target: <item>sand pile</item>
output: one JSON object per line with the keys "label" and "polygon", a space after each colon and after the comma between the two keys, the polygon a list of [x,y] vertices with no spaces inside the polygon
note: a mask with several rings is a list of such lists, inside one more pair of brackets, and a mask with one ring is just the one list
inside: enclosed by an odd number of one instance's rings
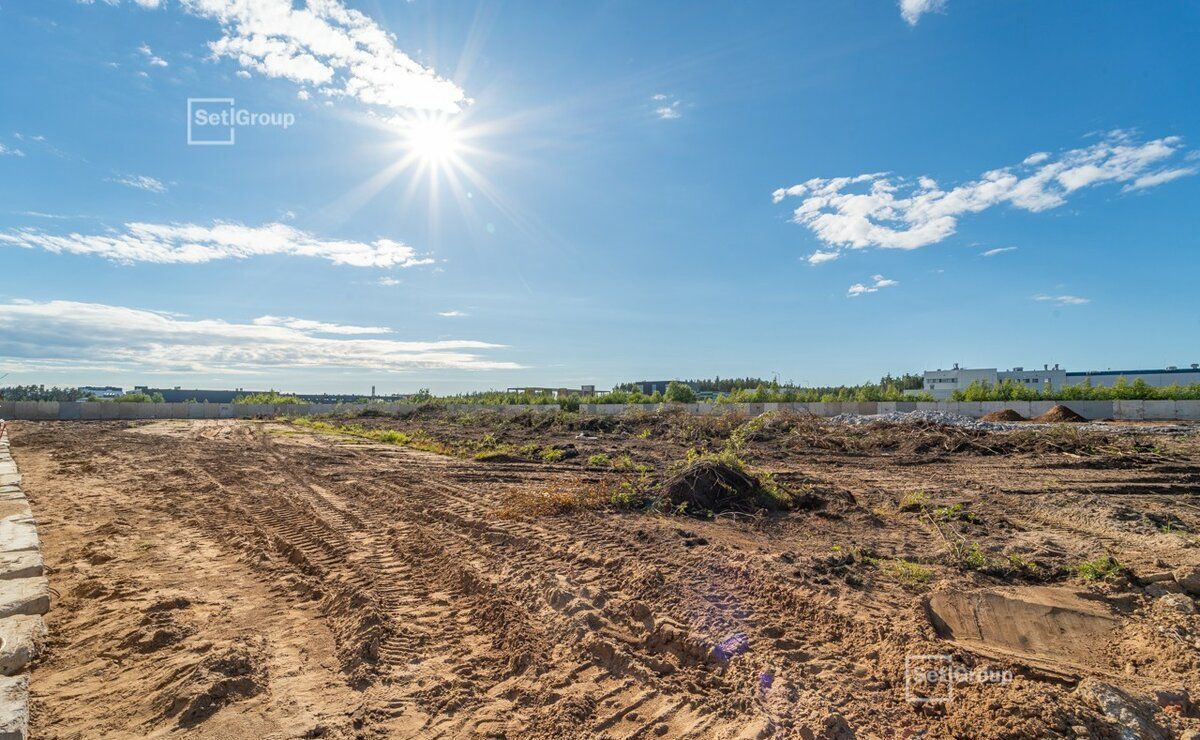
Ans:
{"label": "sand pile", "polygon": [[1016,411],[1011,409],[1007,409],[1000,411],[992,412],[981,417],[981,421],[994,422],[1015,422],[1028,421],[1028,419]]}
{"label": "sand pile", "polygon": [[1047,412],[1033,420],[1042,423],[1077,423],[1086,422],[1085,418],[1065,406],[1060,404],[1055,406]]}

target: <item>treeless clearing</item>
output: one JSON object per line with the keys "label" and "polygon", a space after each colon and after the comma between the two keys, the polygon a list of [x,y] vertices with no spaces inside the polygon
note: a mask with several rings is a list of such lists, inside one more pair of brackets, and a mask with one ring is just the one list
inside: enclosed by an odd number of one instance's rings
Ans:
{"label": "treeless clearing", "polygon": [[[55,601],[47,618],[51,643],[32,673],[34,737],[176,736],[233,738],[352,737],[828,737],[1116,735],[1109,692],[1165,737],[1200,727],[1186,707],[1158,709],[1154,692],[1185,689],[1200,699],[1200,633],[1195,615],[1171,606],[1135,577],[1200,566],[1200,446],[1195,435],[1094,438],[984,434],[965,439],[940,430],[825,430],[805,420],[626,420],[592,427],[436,416],[351,421],[435,441],[449,456],[273,422],[17,423],[10,436],[40,528]],[[714,451],[735,438],[745,459],[803,497],[804,506],[787,514],[700,519],[613,508],[596,491],[663,477],[691,446]],[[1087,597],[1087,635],[1107,637],[1084,650],[1003,624],[963,622],[973,602],[941,598],[956,641],[940,639],[925,605],[929,595],[974,592],[1020,616]],[[969,666],[986,663],[1012,671],[1011,683],[962,686],[948,705],[917,707],[905,699],[905,656],[942,652]],[[1075,567],[1108,553],[1133,572],[1085,583]],[[591,490],[576,506],[513,506],[538,495]],[[488,448],[505,454],[471,459]]]}

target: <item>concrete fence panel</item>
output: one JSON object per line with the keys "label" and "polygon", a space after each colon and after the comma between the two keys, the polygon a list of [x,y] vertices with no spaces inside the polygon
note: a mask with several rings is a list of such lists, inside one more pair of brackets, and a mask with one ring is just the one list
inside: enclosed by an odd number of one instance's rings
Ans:
{"label": "concrete fence panel", "polygon": [[1043,414],[1051,410],[1056,404],[1054,401],[1032,401],[1030,404],[1030,411],[1029,418],[1034,418]]}
{"label": "concrete fence panel", "polygon": [[1200,400],[1182,400],[1176,402],[1176,409],[1177,419],[1191,421],[1200,421]]}
{"label": "concrete fence panel", "polygon": [[1177,402],[1172,400],[1146,400],[1141,402],[1143,405],[1143,418],[1147,419],[1162,420],[1175,420],[1179,418],[1176,409]]}
{"label": "concrete fence panel", "polygon": [[[1062,403],[1076,413],[1089,420],[1112,418],[1114,413],[1113,402],[1109,401],[1067,401]],[[1171,408],[1172,414],[1174,402],[1166,402],[1171,404]]]}

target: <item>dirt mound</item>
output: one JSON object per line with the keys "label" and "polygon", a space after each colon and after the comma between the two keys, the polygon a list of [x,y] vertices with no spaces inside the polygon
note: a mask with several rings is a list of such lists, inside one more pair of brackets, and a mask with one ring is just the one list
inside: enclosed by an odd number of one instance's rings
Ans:
{"label": "dirt mound", "polygon": [[1033,420],[1042,423],[1080,423],[1088,421],[1085,418],[1065,406],[1060,404],[1055,406],[1047,412]]}
{"label": "dirt mound", "polygon": [[995,422],[1017,422],[1028,421],[1028,419],[1016,411],[1011,409],[1004,410],[989,413],[980,418],[982,421]]}
{"label": "dirt mound", "polygon": [[675,507],[685,504],[688,514],[700,514],[706,512],[716,514],[729,512],[752,513],[765,509],[779,508],[760,479],[743,470],[728,464],[712,460],[703,460],[694,463],[681,472],[668,479],[663,485],[663,493]]}

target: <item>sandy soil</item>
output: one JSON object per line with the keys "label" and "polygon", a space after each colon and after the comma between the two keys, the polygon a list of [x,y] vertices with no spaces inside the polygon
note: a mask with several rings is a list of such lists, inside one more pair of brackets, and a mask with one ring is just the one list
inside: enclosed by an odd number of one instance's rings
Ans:
{"label": "sandy soil", "polygon": [[[1200,700],[1200,621],[1151,599],[1139,576],[1200,564],[1200,445],[1194,435],[1101,441],[1006,452],[999,434],[972,443],[1002,455],[922,448],[826,450],[798,431],[751,435],[746,457],[815,501],[804,510],[755,520],[700,519],[597,508],[550,515],[513,509],[514,495],[601,486],[630,474],[586,464],[591,454],[631,455],[658,471],[691,446],[714,447],[745,419],[702,430],[660,420],[616,428],[532,428],[486,420],[361,420],[422,433],[462,453],[449,456],[268,422],[14,423],[13,446],[40,529],[55,600],[47,619],[52,643],[32,672],[33,736],[52,738],[177,736],[227,738],[535,737],[1115,737],[1121,712],[1147,737],[1175,737],[1200,728],[1190,707],[1156,699],[1156,691],[1186,692]],[[981,592],[1004,588],[1035,601],[1064,588],[1086,594],[1105,610],[1088,628],[1106,637],[1096,646],[940,639],[925,608],[930,595]],[[1012,671],[1010,683],[963,686],[946,706],[917,706],[905,699],[905,657],[941,652],[971,667],[985,663]],[[471,460],[481,435],[488,444],[574,445],[577,453],[554,462]],[[1103,581],[1082,582],[1074,565],[1109,553],[1130,569]],[[963,566],[962,542],[983,553],[985,567]],[[900,502],[915,491],[926,497],[916,509]]]}

